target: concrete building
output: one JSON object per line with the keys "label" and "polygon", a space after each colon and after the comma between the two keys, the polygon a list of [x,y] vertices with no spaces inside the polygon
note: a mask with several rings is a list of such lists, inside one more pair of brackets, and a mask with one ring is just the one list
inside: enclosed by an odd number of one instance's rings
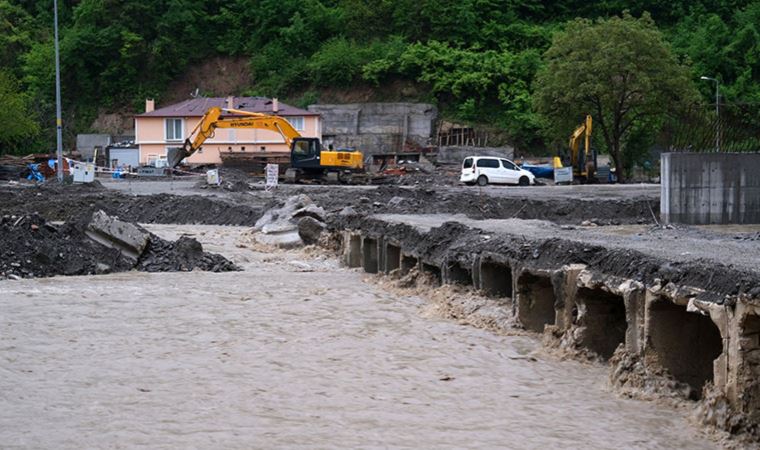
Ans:
{"label": "concrete building", "polygon": [[81,155],[81,159],[87,161],[92,159],[96,149],[101,152],[113,142],[111,134],[78,134],[76,138],[76,150]]}
{"label": "concrete building", "polygon": [[[283,116],[305,137],[321,137],[321,123],[319,114],[301,109],[265,97],[212,97],[210,98],[197,98],[156,109],[154,100],[146,100],[145,113],[135,116],[136,143],[139,148],[139,159],[141,164],[153,164],[158,160],[165,159],[167,148],[180,146],[200,121],[207,110],[212,107],[220,107]],[[221,164],[221,153],[285,152],[289,151],[282,136],[273,131],[254,129],[219,129],[214,136],[206,141],[202,148],[188,159],[189,164]]]}
{"label": "concrete building", "polygon": [[310,105],[308,109],[311,113],[320,114],[324,122],[323,135],[324,145],[332,145],[336,148],[353,148],[362,152],[366,155],[389,153],[429,146],[434,130],[434,124],[437,118],[437,110],[434,105],[422,103],[363,103],[359,104],[324,104]]}

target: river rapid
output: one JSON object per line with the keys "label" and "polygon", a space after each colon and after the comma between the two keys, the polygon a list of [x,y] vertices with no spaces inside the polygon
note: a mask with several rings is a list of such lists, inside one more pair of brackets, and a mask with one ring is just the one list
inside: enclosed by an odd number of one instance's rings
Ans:
{"label": "river rapid", "polygon": [[545,449],[591,448],[704,449],[716,447],[685,418],[686,413],[653,403],[618,398],[606,386],[607,367],[560,360],[540,352],[541,341],[531,336],[503,336],[423,314],[425,303],[421,298],[384,291],[358,271],[341,268],[333,258],[294,252],[266,253],[235,245],[243,228],[202,226],[150,226],[151,230],[171,239],[184,231],[199,239],[207,250],[223,253],[246,269],[235,273],[129,273],[0,282],[0,448],[500,448]]}

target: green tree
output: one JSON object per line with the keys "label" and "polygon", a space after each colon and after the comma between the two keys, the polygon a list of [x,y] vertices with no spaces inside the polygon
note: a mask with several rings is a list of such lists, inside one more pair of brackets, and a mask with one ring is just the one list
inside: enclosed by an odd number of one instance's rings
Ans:
{"label": "green tree", "polygon": [[696,99],[695,89],[686,68],[680,64],[648,14],[637,19],[625,12],[622,17],[614,17],[593,22],[586,19],[577,19],[568,23],[565,30],[556,34],[551,47],[545,53],[546,64],[537,75],[534,105],[543,118],[549,137],[564,139],[586,114],[593,115],[595,136],[601,135],[605,147],[610,153],[622,182],[626,169],[622,151],[636,151],[626,145],[633,129],[657,126],[662,117],[682,103]]}
{"label": "green tree", "polygon": [[5,0],[0,0],[0,67],[17,67],[19,55],[28,50],[32,43],[32,19],[24,9]]}
{"label": "green tree", "polygon": [[39,132],[39,128],[36,122],[30,118],[27,97],[21,92],[17,80],[8,72],[4,70],[0,72],[0,106],[0,122],[2,125],[0,128],[0,153],[5,153],[10,151],[16,149],[23,140],[32,138]]}

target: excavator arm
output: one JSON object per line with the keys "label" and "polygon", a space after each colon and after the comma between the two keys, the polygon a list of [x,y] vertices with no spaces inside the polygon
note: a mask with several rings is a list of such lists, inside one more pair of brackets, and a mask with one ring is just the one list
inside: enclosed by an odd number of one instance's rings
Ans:
{"label": "excavator arm", "polygon": [[[170,167],[176,167],[184,159],[195,153],[207,139],[211,138],[217,128],[267,129],[278,133],[284,138],[286,145],[290,148],[293,140],[301,136],[287,120],[281,117],[233,109],[225,109],[217,107],[212,107],[206,113],[184,142],[182,147],[170,148],[167,153],[167,159]],[[234,114],[240,117],[221,118],[223,112]]]}
{"label": "excavator arm", "polygon": [[[570,136],[569,142],[571,165],[576,173],[586,176],[589,175],[589,166],[593,157],[591,147],[591,139],[593,124],[592,115],[587,115],[584,123],[577,127]],[[582,151],[580,147],[581,140],[585,143]]]}

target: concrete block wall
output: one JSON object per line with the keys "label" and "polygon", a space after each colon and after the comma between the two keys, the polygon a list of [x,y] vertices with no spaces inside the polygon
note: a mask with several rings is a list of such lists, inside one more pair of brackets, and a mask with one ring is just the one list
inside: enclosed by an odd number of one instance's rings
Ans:
{"label": "concrete block wall", "polygon": [[83,159],[89,159],[93,158],[94,151],[96,147],[102,151],[113,142],[109,134],[78,134],[76,140],[76,145],[77,151],[81,154]]}
{"label": "concrete block wall", "polygon": [[436,161],[442,164],[461,164],[464,159],[469,156],[489,156],[506,158],[512,160],[514,157],[514,148],[509,146],[501,147],[478,147],[456,146],[441,146],[438,150]]}
{"label": "concrete block wall", "polygon": [[422,103],[359,103],[357,104],[325,104],[309,105],[308,110],[322,115],[322,133],[325,143],[332,144],[337,148],[353,147],[367,154],[387,153],[400,151],[405,141],[426,146],[434,130],[434,124],[437,117],[437,110],[434,105]]}
{"label": "concrete block wall", "polygon": [[661,158],[661,218],[664,223],[707,224],[760,224],[760,153],[662,153]]}

